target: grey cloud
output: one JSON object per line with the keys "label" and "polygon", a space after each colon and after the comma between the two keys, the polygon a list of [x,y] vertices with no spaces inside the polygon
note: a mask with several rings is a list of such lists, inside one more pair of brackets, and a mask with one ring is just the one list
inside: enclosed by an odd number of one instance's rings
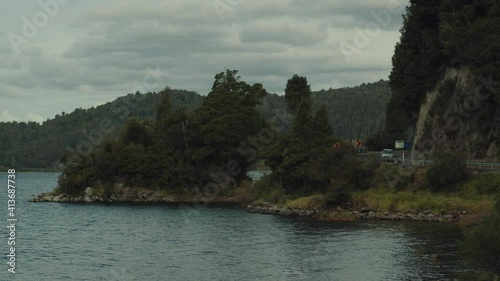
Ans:
{"label": "grey cloud", "polygon": [[[52,116],[62,109],[68,111],[72,107],[89,106],[108,101],[130,92],[144,88],[142,84],[148,68],[160,67],[161,71],[170,74],[156,87],[161,88],[168,85],[205,94],[210,91],[214,75],[227,68],[240,70],[241,78],[249,83],[261,82],[269,92],[283,93],[286,82],[294,73],[307,76],[313,89],[347,86],[388,78],[391,52],[399,36],[400,21],[395,15],[379,39],[384,39],[381,47],[380,42],[372,44],[362,51],[362,55],[348,63],[339,49],[339,44],[352,39],[355,33],[353,28],[360,28],[373,19],[370,11],[382,11],[390,0],[370,1],[333,1],[265,0],[241,1],[219,18],[213,1],[179,0],[141,2],[133,0],[103,3],[94,0],[67,7],[60,18],[62,22],[54,22],[43,31],[50,34],[51,26],[66,25],[65,36],[73,36],[66,45],[58,45],[56,35],[53,42],[43,40],[43,33],[31,43],[33,52],[19,57],[12,56],[8,40],[0,41],[0,96],[13,98],[21,93],[38,97],[25,104],[29,107],[43,104],[38,112],[24,108],[20,109],[32,113],[51,112]],[[0,106],[0,112],[7,110]],[[81,10],[71,10],[73,6]]]}
{"label": "grey cloud", "polygon": [[[372,14],[382,14],[390,16],[388,24],[381,26],[381,29],[388,30],[399,30],[402,23],[402,15],[405,11],[405,7],[409,4],[409,0],[382,0],[378,1],[368,0],[346,1],[310,1],[294,0],[293,5],[297,10],[308,16],[319,16],[332,18],[332,24],[337,24],[334,26],[352,30],[355,27],[364,27],[366,23],[377,20]],[[401,13],[393,14],[389,8],[394,6],[394,5],[404,12]],[[339,17],[344,17],[344,21],[340,22],[335,20]]]}
{"label": "grey cloud", "polygon": [[312,22],[297,22],[289,18],[287,21],[265,20],[256,21],[249,24],[244,27],[240,35],[243,43],[251,43],[274,42],[297,46],[303,46],[310,45],[325,40],[327,35],[326,28],[320,26],[316,23]]}

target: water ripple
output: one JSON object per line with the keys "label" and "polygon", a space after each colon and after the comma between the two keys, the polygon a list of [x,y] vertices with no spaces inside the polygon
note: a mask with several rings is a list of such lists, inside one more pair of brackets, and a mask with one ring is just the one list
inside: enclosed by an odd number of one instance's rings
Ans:
{"label": "water ripple", "polygon": [[[46,203],[28,203],[26,194],[36,194],[49,191],[56,185],[57,174],[19,173],[18,187],[24,191],[20,194],[18,210],[19,223],[16,248],[18,260],[18,272],[14,280],[240,280],[399,280],[451,280],[459,274],[464,265],[457,253],[456,241],[458,230],[450,225],[390,222],[330,223],[302,219],[251,214],[234,209],[209,208],[201,210],[168,206],[58,204]],[[4,270],[0,275],[0,280],[11,280]],[[1,237],[5,240],[9,233],[2,229]],[[5,201],[5,194],[0,194],[0,200]],[[0,174],[0,178],[6,178],[6,174]]]}

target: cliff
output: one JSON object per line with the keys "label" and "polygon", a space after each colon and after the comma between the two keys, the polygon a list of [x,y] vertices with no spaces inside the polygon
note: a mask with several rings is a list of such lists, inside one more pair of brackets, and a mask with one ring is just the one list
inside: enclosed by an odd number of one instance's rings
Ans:
{"label": "cliff", "polygon": [[500,4],[496,1],[427,1],[411,0],[405,15],[400,40],[396,45],[392,61],[393,65],[390,77],[392,96],[388,106],[385,133],[379,135],[378,140],[389,144],[398,139],[413,140],[413,157],[420,159],[434,159],[436,151],[463,153],[465,158],[478,160],[493,161],[498,158],[498,144],[500,112],[499,108],[500,100],[500,58],[497,53],[500,46]]}
{"label": "cliff", "polygon": [[489,161],[496,161],[498,157],[498,144],[500,117],[493,98],[497,83],[488,77],[475,76],[467,66],[459,68],[448,68],[443,76],[436,85],[434,90],[425,93],[425,101],[420,108],[413,141],[414,145],[412,156],[418,159],[430,159],[437,148],[447,151],[460,151],[467,159],[479,159]]}

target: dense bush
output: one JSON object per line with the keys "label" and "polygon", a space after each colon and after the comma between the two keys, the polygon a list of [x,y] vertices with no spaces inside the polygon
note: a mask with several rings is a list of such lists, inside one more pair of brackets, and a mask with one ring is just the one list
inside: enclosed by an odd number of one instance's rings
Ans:
{"label": "dense bush", "polygon": [[467,178],[468,172],[465,162],[464,157],[457,153],[449,153],[439,152],[435,154],[436,161],[428,168],[426,173],[427,179],[429,185],[433,191],[444,191],[451,190],[458,183],[463,181]]}
{"label": "dense bush", "polygon": [[74,195],[76,195],[82,192],[88,187],[93,185],[97,182],[96,169],[92,166],[92,162],[91,157],[84,157],[77,162],[75,166],[67,166],[64,172],[59,179],[59,184],[57,190],[58,193],[64,193]]}
{"label": "dense bush", "polygon": [[470,183],[473,188],[480,194],[488,194],[488,195],[500,193],[500,174],[495,174],[490,173],[486,174],[481,174],[474,176],[473,180]]}
{"label": "dense bush", "polygon": [[181,192],[186,188],[216,182],[218,187],[228,187],[229,183],[238,183],[246,177],[246,170],[254,163],[243,158],[238,149],[243,142],[257,134],[265,126],[265,122],[257,111],[256,106],[267,93],[261,84],[248,85],[237,76],[238,71],[229,70],[216,75],[212,90],[197,110],[193,114],[183,110],[172,110],[171,90],[167,88],[162,93],[157,107],[156,122],[131,118],[125,123],[119,139],[101,142],[88,156],[76,156],[75,164],[67,163],[59,182],[59,191],[74,194],[80,193],[87,187],[94,186],[100,183],[110,186],[118,181],[129,187],[163,188],[173,193]]}
{"label": "dense bush", "polygon": [[331,192],[326,196],[325,201],[325,207],[330,208],[339,206],[342,207],[347,207],[351,204],[352,198],[352,197],[351,193],[345,190],[338,190],[334,192]]}
{"label": "dense bush", "polygon": [[315,112],[311,107],[311,92],[306,78],[295,75],[288,82],[285,91],[285,98],[289,112],[293,115],[292,127],[290,131],[281,134],[261,153],[261,157],[265,159],[267,165],[273,170],[273,176],[267,179],[269,185],[280,184],[287,194],[293,196],[308,196],[319,193],[329,195],[327,200],[330,205],[346,205],[350,199],[350,191],[369,188],[371,178],[380,164],[378,160],[364,161],[358,158],[355,150],[351,144],[338,140],[333,136],[333,132],[328,123],[328,114],[325,106],[321,106]]}
{"label": "dense bush", "polygon": [[269,202],[275,204],[285,201],[285,191],[275,178],[274,174],[269,174],[259,179],[253,186],[256,192],[258,198],[262,201]]}
{"label": "dense bush", "polygon": [[493,214],[479,225],[466,230],[464,234],[464,239],[460,244],[461,249],[462,251],[472,264],[485,269],[494,273],[500,276],[500,201],[498,200]]}
{"label": "dense bush", "polygon": [[369,136],[366,141],[365,145],[369,150],[376,151],[380,151],[384,149],[392,147],[394,144],[394,137],[382,129],[381,131]]}

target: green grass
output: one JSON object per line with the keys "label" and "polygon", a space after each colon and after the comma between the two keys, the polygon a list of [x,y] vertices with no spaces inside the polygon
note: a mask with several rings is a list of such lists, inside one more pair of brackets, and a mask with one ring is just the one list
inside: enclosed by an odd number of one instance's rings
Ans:
{"label": "green grass", "polygon": [[465,198],[458,193],[454,194],[441,194],[426,192],[413,192],[403,191],[395,193],[382,190],[369,190],[367,191],[357,192],[353,193],[353,201],[356,206],[366,206],[371,209],[383,211],[402,212],[406,212],[412,210],[419,212],[429,210],[434,212],[461,211],[465,210],[471,214],[487,214],[491,212],[496,201],[491,196],[479,195],[469,198]]}
{"label": "green grass", "polygon": [[321,208],[324,204],[325,200],[325,196],[320,194],[316,194],[318,195],[307,196],[309,197],[304,197],[293,200],[287,200],[285,204],[287,206],[297,209],[298,209]]}
{"label": "green grass", "polygon": [[488,194],[488,195],[500,193],[500,174],[492,173],[485,173],[474,176],[472,180],[467,183],[463,188],[475,191],[475,193],[480,194]]}
{"label": "green grass", "polygon": [[[454,211],[456,212],[467,211],[468,215],[463,221],[469,220],[472,224],[477,222],[492,212],[496,200],[496,196],[500,194],[500,174],[484,173],[472,175],[467,182],[463,182],[450,187],[447,192],[432,192],[427,182],[426,170],[422,168],[408,168],[396,166],[392,164],[385,164],[376,170],[371,180],[369,189],[362,191],[355,191],[351,193],[352,210],[356,210],[365,207],[375,211],[402,212],[412,211],[416,212],[431,211],[437,213]],[[328,200],[327,194],[317,194],[303,197],[299,194],[286,194],[282,187],[273,182],[271,177],[267,177],[256,185],[258,196],[257,202],[269,202],[275,204],[282,204],[297,209],[324,208]],[[332,210],[331,218],[335,219],[343,214]]]}

